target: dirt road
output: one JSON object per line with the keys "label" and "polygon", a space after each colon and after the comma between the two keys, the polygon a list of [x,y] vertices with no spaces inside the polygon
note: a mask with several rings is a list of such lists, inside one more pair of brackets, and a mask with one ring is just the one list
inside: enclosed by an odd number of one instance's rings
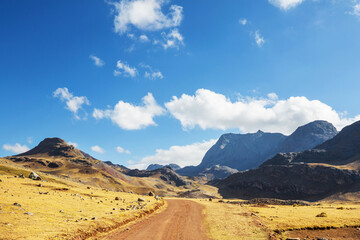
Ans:
{"label": "dirt road", "polygon": [[168,205],[167,209],[160,213],[150,217],[129,227],[129,230],[121,230],[113,232],[105,237],[104,239],[119,240],[127,239],[128,240],[145,240],[143,239],[152,240],[208,240],[205,234],[202,226],[203,218],[202,212],[203,206],[195,202],[188,200],[183,200],[173,199],[171,200],[167,200]]}

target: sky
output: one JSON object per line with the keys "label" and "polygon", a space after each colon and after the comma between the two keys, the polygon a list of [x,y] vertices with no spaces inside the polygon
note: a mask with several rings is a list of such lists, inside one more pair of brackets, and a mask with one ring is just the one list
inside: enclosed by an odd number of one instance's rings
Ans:
{"label": "sky", "polygon": [[46,137],[58,137],[99,159],[134,168],[145,168],[152,163],[168,164],[175,163],[182,167],[199,164],[206,151],[225,133],[251,133],[260,130],[267,132],[280,132],[288,136],[298,127],[314,120],[328,120],[339,130],[355,121],[360,120],[360,0],[230,0],[226,1],[204,0],[190,1],[168,0],[66,0],[62,1],[48,0],[0,1],[0,112],[0,156],[14,155],[31,149]]}

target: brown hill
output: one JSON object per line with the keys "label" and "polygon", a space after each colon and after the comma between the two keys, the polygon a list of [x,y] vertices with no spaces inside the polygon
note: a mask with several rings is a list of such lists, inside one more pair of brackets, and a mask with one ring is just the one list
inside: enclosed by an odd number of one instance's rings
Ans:
{"label": "brown hill", "polygon": [[55,175],[64,178],[74,181],[111,190],[122,191],[131,191],[137,193],[144,194],[151,191],[158,195],[165,196],[176,196],[180,193],[193,187],[189,181],[175,173],[172,169],[164,168],[151,171],[131,170],[121,165],[114,164],[110,162],[103,162],[78,149],[59,138],[46,138],[34,148],[24,153],[14,156],[10,156],[5,158],[19,165],[42,172]]}

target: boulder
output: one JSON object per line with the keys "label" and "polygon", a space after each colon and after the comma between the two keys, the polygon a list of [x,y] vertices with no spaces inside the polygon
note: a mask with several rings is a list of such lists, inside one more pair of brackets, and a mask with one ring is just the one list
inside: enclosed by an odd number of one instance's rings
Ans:
{"label": "boulder", "polygon": [[154,196],[154,193],[150,191],[148,194],[148,196]]}
{"label": "boulder", "polygon": [[29,176],[30,179],[35,180],[42,180],[40,176],[36,173],[35,172],[31,172]]}

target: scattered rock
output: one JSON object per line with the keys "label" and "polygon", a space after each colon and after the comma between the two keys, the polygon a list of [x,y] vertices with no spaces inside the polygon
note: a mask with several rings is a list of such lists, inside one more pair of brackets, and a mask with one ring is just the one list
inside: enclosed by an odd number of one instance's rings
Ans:
{"label": "scattered rock", "polygon": [[44,186],[41,184],[36,185],[39,187],[40,187]]}
{"label": "scattered rock", "polygon": [[23,174],[20,174],[19,177],[21,178],[25,178]]}
{"label": "scattered rock", "polygon": [[327,217],[327,214],[324,212],[319,213],[321,214],[316,215],[316,217]]}
{"label": "scattered rock", "polygon": [[[114,211],[118,210],[116,209],[118,208],[113,208]],[[1,208],[0,207],[0,209],[1,209]]]}
{"label": "scattered rock", "polygon": [[90,189],[89,185],[87,188],[88,189]]}
{"label": "scattered rock", "polygon": [[16,206],[21,207],[21,204],[20,204],[16,202],[12,205]]}
{"label": "scattered rock", "polygon": [[148,194],[148,196],[154,196],[154,193],[150,191]]}
{"label": "scattered rock", "polygon": [[58,212],[62,213],[65,211],[61,210]]}
{"label": "scattered rock", "polygon": [[31,172],[29,176],[30,179],[35,180],[42,180],[40,176],[34,172]]}
{"label": "scattered rock", "polygon": [[117,201],[122,199],[118,197],[115,197],[116,202]]}
{"label": "scattered rock", "polygon": [[155,197],[156,200],[159,200],[160,198],[157,194]]}
{"label": "scattered rock", "polygon": [[317,238],[317,240],[327,240],[327,238],[319,237],[321,238]]}
{"label": "scattered rock", "polygon": [[212,198],[209,198],[209,201],[212,201]]}
{"label": "scattered rock", "polygon": [[1,178],[0,181],[1,182],[2,182]]}
{"label": "scattered rock", "polygon": [[286,238],[286,240],[300,240],[300,238]]}
{"label": "scattered rock", "polygon": [[138,202],[145,202],[145,199],[141,197],[139,197],[138,200]]}
{"label": "scattered rock", "polygon": [[93,217],[92,220],[97,220],[97,217]]}
{"label": "scattered rock", "polygon": [[29,212],[25,212],[24,214],[32,216],[33,215],[35,215],[33,213]]}

